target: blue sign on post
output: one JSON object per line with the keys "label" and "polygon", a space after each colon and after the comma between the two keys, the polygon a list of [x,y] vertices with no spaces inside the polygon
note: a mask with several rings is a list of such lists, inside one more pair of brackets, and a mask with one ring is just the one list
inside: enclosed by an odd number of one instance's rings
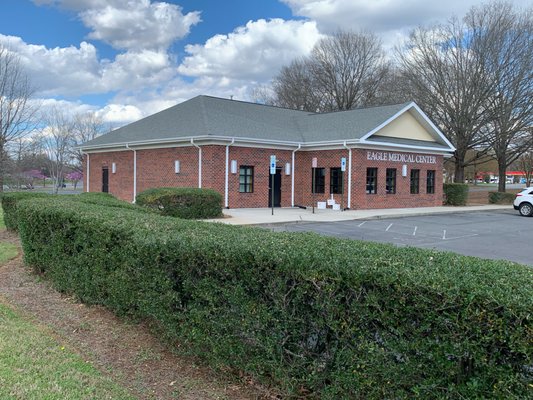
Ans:
{"label": "blue sign on post", "polygon": [[343,157],[341,159],[341,171],[344,172],[346,171],[346,159],[347,158]]}
{"label": "blue sign on post", "polygon": [[276,157],[275,155],[271,155],[270,158],[270,173],[271,175],[275,175],[276,173]]}

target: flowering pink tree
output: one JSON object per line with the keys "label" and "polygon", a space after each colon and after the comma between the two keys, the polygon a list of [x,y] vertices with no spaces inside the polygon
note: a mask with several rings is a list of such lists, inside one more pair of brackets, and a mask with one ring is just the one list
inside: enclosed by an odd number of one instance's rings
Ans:
{"label": "flowering pink tree", "polygon": [[83,175],[82,172],[76,171],[74,171],[66,175],[66,179],[72,181],[74,185],[74,189],[76,189],[76,187],[79,181],[83,179]]}
{"label": "flowering pink tree", "polygon": [[47,177],[40,171],[38,170],[33,169],[35,170],[29,170],[22,173],[23,178],[26,183],[26,185],[33,189],[34,180],[41,180],[41,178],[44,182]]}

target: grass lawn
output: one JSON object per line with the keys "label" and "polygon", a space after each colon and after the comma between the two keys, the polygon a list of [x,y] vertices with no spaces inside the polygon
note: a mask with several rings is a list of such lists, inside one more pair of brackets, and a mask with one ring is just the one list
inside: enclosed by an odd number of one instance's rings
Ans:
{"label": "grass lawn", "polygon": [[97,370],[59,342],[45,328],[38,326],[27,320],[6,304],[0,296],[0,399],[9,399],[133,399],[127,392],[105,377]]}
{"label": "grass lawn", "polygon": [[[0,295],[0,399],[44,399],[48,400],[77,399],[134,399],[125,390],[103,375],[74,352],[68,349],[44,327],[34,324],[15,310]],[[17,248],[14,244],[0,242],[0,264],[4,263],[17,255]],[[5,229],[3,214],[0,208],[0,229]]]}

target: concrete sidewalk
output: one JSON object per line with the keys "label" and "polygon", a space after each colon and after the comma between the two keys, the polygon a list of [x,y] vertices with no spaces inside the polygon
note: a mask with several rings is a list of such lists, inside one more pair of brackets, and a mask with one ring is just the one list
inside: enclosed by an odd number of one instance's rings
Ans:
{"label": "concrete sidewalk", "polygon": [[223,209],[226,218],[209,220],[207,221],[236,225],[275,224],[293,222],[332,222],[349,220],[368,219],[390,218],[408,216],[472,212],[477,211],[506,210],[512,209],[512,205],[481,205],[477,206],[449,207],[451,206],[389,209],[354,210],[344,211],[334,211],[330,209],[320,210],[316,209],[314,215],[311,208],[306,209],[294,208],[275,208],[272,216],[272,209],[268,208]]}

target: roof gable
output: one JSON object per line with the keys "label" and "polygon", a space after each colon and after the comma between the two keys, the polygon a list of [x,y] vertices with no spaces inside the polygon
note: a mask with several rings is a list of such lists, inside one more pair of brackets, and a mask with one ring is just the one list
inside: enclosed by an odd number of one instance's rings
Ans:
{"label": "roof gable", "polygon": [[427,129],[422,126],[413,116],[410,112],[405,112],[377,131],[372,136],[378,136],[396,138],[416,140],[421,141],[436,142],[436,140]]}

